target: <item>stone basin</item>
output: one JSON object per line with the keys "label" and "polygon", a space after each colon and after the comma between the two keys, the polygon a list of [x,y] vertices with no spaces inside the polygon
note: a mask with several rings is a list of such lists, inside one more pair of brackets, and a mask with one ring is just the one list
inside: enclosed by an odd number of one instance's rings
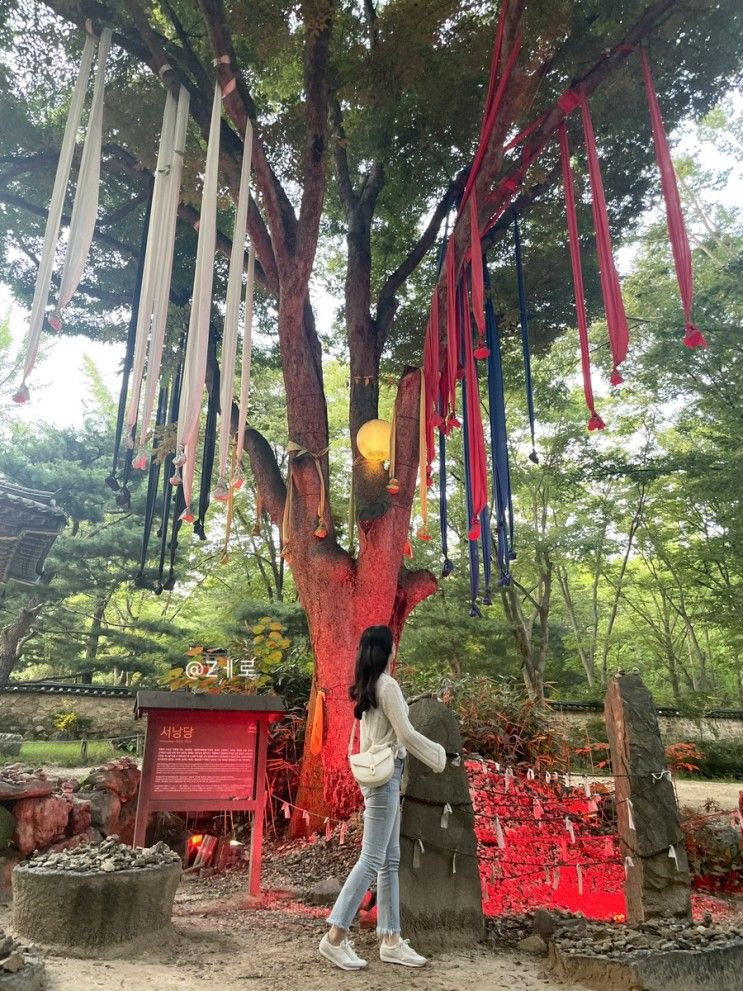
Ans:
{"label": "stone basin", "polygon": [[107,872],[98,870],[72,871],[37,868],[32,869],[22,864],[13,870],[13,927],[19,936],[63,955],[81,957],[126,955],[133,945],[170,929],[173,903],[182,872],[180,863],[171,863]]}

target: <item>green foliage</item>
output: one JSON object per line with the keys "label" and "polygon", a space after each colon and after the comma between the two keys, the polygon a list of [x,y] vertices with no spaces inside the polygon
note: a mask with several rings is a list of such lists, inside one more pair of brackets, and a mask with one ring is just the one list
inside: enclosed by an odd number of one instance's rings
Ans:
{"label": "green foliage", "polygon": [[92,724],[92,720],[73,711],[61,711],[53,715],[52,719],[52,723],[55,729],[61,734],[64,739],[71,738],[75,739],[84,736],[89,730]]}
{"label": "green foliage", "polygon": [[10,757],[0,757],[0,764],[21,762],[26,765],[34,766],[76,768],[81,766],[94,767],[123,755],[123,751],[118,751],[109,741],[88,741],[87,758],[81,757],[81,746],[79,741],[23,741],[20,756]]}

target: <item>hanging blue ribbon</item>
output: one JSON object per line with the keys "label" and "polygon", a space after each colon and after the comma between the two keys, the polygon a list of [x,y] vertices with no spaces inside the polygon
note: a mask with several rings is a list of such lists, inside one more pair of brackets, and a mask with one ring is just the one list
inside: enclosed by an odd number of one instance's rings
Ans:
{"label": "hanging blue ribbon", "polygon": [[520,324],[525,377],[526,393],[532,448],[529,458],[533,463],[538,464],[538,457],[535,444],[535,416],[531,370],[531,361],[529,341],[527,304],[523,268],[520,231],[517,217],[514,217],[514,241],[516,272],[519,303]]}
{"label": "hanging blue ribbon", "polygon": [[490,510],[487,506],[480,514],[481,536],[485,590],[482,601],[484,605],[492,605],[491,583],[492,567],[492,536],[490,526]]}
{"label": "hanging blue ribbon", "polygon": [[483,258],[485,292],[486,341],[489,352],[487,362],[490,434],[493,475],[493,500],[496,522],[496,546],[500,585],[511,584],[510,563],[517,556],[514,547],[514,526],[507,435],[507,428],[500,334],[492,300],[491,286],[487,264]]}
{"label": "hanging blue ribbon", "polygon": [[[448,577],[454,570],[454,565],[448,554],[448,514],[446,480],[446,437],[443,431],[439,428],[439,511],[442,552],[444,556],[442,568],[442,578]],[[447,211],[443,235],[437,257],[437,268],[436,279],[440,274],[443,266],[448,236],[450,215]],[[442,401],[439,395],[438,400],[438,414],[443,418],[444,412]]]}

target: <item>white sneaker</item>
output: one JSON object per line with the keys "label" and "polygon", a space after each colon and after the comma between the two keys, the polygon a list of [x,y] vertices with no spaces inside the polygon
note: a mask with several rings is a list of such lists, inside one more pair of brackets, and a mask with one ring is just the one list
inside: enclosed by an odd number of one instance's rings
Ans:
{"label": "white sneaker", "polygon": [[322,939],[319,948],[320,955],[334,964],[342,970],[361,970],[367,966],[367,962],[358,956],[353,949],[353,943],[345,938],[337,947],[330,942],[326,933]]}
{"label": "white sneaker", "polygon": [[416,968],[424,966],[428,960],[411,948],[409,940],[400,939],[393,947],[383,942],[380,947],[380,959],[384,962],[394,963],[404,966]]}

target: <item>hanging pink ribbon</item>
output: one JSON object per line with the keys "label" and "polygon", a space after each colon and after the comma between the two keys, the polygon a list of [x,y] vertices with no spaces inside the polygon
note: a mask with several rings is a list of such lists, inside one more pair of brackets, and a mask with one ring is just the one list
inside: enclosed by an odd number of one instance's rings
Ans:
{"label": "hanging pink ribbon", "polygon": [[562,171],[571,263],[579,336],[583,386],[586,405],[591,415],[587,425],[590,431],[604,428],[605,424],[596,411],[592,387],[588,331],[577,216],[567,128],[564,122],[560,126],[559,135]]}
{"label": "hanging pink ribbon", "polygon": [[692,258],[680,200],[677,182],[660,108],[651,72],[650,64],[645,48],[641,47],[640,56],[649,110],[656,155],[665,205],[668,231],[685,319],[685,335],[682,342],[689,348],[707,347],[707,342],[700,330],[692,321],[693,285]]}
{"label": "hanging pink ribbon", "polygon": [[443,422],[437,411],[437,402],[440,373],[439,362],[440,358],[438,308],[438,294],[435,290],[425,336],[424,350],[425,414],[425,430],[427,479],[430,483],[430,469],[435,456],[435,438],[434,431],[436,425],[440,426]]}
{"label": "hanging pink ribbon", "polygon": [[605,195],[595,138],[588,102],[585,91],[579,95],[592,195],[592,203],[601,287],[606,315],[609,340],[613,363],[610,380],[612,385],[619,385],[623,379],[618,367],[626,357],[629,337],[626,315],[618,276],[614,262]]}

